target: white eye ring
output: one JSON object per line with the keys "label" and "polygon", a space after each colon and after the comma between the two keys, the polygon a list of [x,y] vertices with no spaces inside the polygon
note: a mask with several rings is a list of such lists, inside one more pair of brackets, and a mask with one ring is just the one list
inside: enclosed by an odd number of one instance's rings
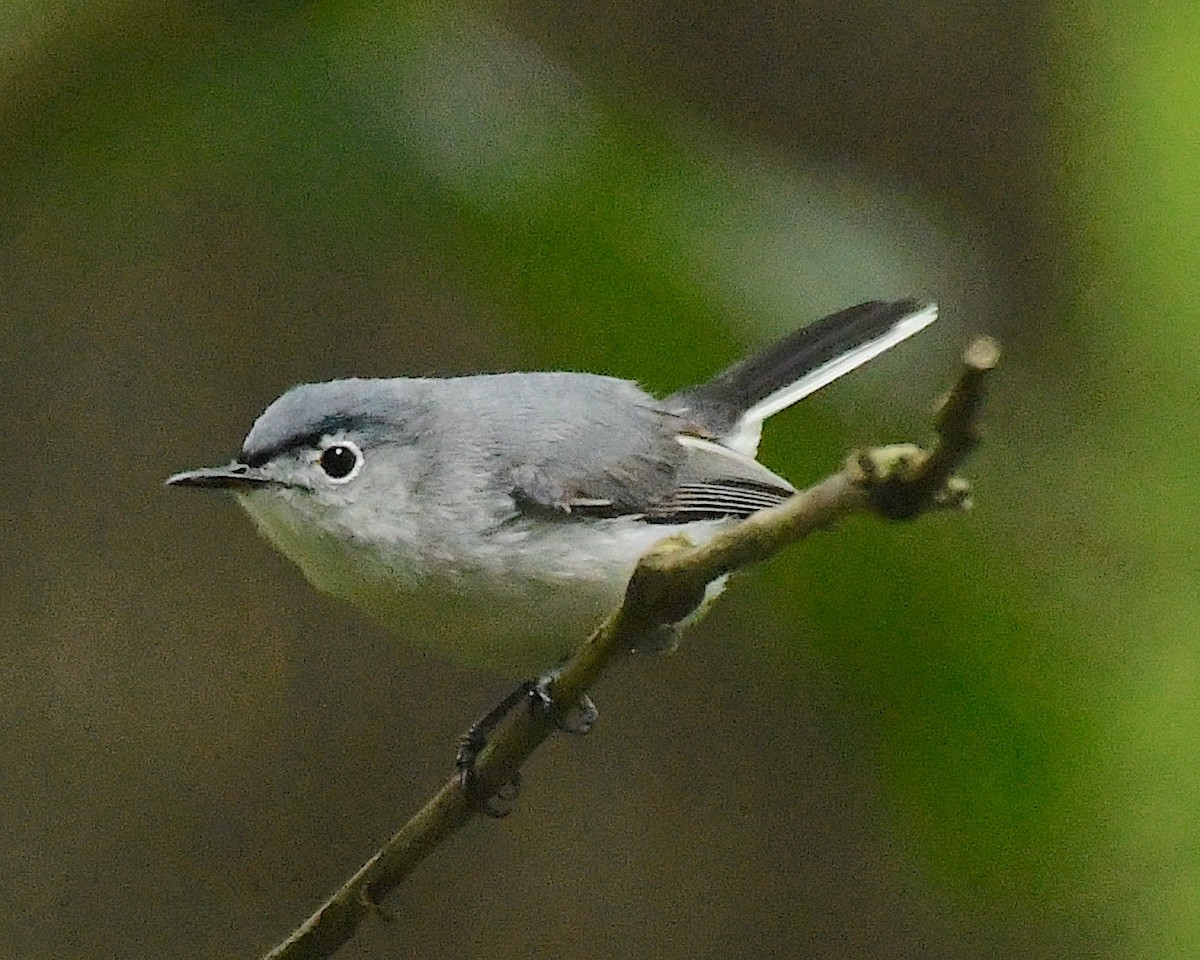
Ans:
{"label": "white eye ring", "polygon": [[316,458],[316,463],[324,473],[329,482],[340,484],[348,483],[357,476],[364,462],[364,456],[360,448],[352,441],[345,439],[327,441],[321,445],[321,454]]}

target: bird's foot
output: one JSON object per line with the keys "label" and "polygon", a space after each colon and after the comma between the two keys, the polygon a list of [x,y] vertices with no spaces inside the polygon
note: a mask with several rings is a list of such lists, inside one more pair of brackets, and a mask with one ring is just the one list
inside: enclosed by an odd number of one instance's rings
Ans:
{"label": "bird's foot", "polygon": [[546,717],[561,731],[578,736],[588,733],[598,717],[598,709],[586,694],[574,702],[565,705],[555,701],[552,688],[558,672],[553,672],[547,676],[523,682],[478,721],[460,738],[455,763],[463,788],[472,804],[490,816],[499,818],[507,816],[514,809],[520,786],[520,775],[517,771],[510,780],[494,788],[483,782],[476,772],[476,761],[486,746],[492,734],[504,718],[523,704],[540,716]]}

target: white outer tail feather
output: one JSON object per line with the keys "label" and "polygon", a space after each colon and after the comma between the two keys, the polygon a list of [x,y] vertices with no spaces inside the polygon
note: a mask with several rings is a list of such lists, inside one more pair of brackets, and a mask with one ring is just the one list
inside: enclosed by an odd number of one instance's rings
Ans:
{"label": "white outer tail feather", "polygon": [[904,316],[880,336],[865,342],[818,367],[799,379],[764,398],[746,411],[734,429],[722,439],[725,445],[738,452],[751,457],[755,455],[765,419],[794,404],[873,359],[932,324],[938,317],[938,308],[935,302]]}

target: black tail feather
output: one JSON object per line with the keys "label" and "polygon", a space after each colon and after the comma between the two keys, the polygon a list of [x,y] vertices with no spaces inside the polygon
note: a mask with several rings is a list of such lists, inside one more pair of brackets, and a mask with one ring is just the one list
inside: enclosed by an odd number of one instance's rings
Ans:
{"label": "black tail feather", "polygon": [[907,299],[896,301],[870,301],[834,313],[797,330],[759,353],[734,364],[706,383],[679,391],[665,400],[671,409],[686,413],[701,425],[719,435],[733,428],[745,412],[776,392],[858,346],[881,335],[904,317],[920,309],[922,304],[916,300]]}

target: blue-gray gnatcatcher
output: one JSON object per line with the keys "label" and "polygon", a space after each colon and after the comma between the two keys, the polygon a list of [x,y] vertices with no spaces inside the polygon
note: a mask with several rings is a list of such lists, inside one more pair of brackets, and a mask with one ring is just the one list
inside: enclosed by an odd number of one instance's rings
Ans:
{"label": "blue-gray gnatcatcher", "polygon": [[819,320],[701,384],[657,400],[629,381],[582,373],[513,373],[442,379],[350,379],[296,386],[274,401],[256,421],[232,464],[174,474],[168,485],[230,489],[269,540],[296,563],[315,587],[351,601],[413,641],[475,663],[525,672],[545,669],[582,640],[618,603],[639,557],[661,539],[680,531],[700,543],[724,526],[789,498],[796,488],[754,459],[763,421],[933,323],[936,306],[903,301],[863,303]]}

